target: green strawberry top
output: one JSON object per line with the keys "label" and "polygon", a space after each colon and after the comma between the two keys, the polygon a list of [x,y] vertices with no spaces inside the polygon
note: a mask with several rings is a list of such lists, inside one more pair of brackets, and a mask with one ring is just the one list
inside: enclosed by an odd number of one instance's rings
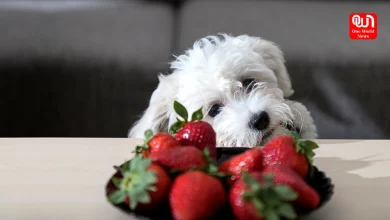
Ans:
{"label": "green strawberry top", "polygon": [[300,135],[296,132],[292,132],[292,136],[294,140],[295,148],[296,146],[296,151],[304,155],[307,159],[309,164],[310,172],[310,177],[314,170],[313,161],[314,163],[314,156],[316,155],[314,151],[316,149],[320,147],[314,142],[310,140],[301,139]]}
{"label": "green strawberry top", "polygon": [[148,144],[150,140],[154,137],[153,131],[150,129],[149,129],[144,132],[144,143],[142,145],[136,146],[136,150],[135,151],[136,155],[140,154],[144,150],[145,150],[149,149],[149,145]]}
{"label": "green strawberry top", "polygon": [[185,123],[201,120],[203,119],[202,107],[194,112],[191,117],[191,120],[189,120],[189,114],[187,110],[182,104],[177,101],[174,101],[174,109],[176,113],[180,118],[177,118],[177,120],[170,128],[170,133],[172,134],[176,134],[178,130],[179,130],[184,127]]}
{"label": "green strawberry top", "polygon": [[130,201],[130,206],[131,210],[135,209],[139,203],[150,203],[151,201],[150,192],[153,192],[157,190],[154,184],[158,182],[157,173],[148,169],[152,162],[150,159],[144,159],[141,155],[137,155],[137,156],[127,163],[126,163],[120,168],[116,168],[122,173],[122,178],[113,177],[112,181],[117,189],[108,196],[108,200],[113,204],[118,204],[123,203],[126,199],[128,197]]}
{"label": "green strawberry top", "polygon": [[222,172],[219,171],[219,168],[216,160],[213,159],[210,155],[209,149],[208,148],[204,148],[202,152],[203,153],[203,157],[207,163],[208,164],[204,167],[199,168],[195,168],[195,170],[199,170],[204,172],[219,179],[220,179],[225,182],[225,181],[231,177],[231,174],[226,173]]}
{"label": "green strawberry top", "polygon": [[280,220],[282,217],[286,219],[296,219],[297,215],[291,203],[298,198],[298,194],[292,189],[287,185],[282,184],[278,185],[273,185],[273,174],[264,174],[262,184],[259,184],[259,182],[247,172],[243,172],[242,178],[244,183],[249,189],[244,192],[242,196],[245,202],[252,202],[256,210],[259,217],[264,217],[268,220]]}

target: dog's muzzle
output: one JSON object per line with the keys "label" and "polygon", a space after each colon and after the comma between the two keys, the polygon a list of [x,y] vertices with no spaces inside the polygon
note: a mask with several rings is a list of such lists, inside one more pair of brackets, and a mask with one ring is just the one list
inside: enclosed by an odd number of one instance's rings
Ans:
{"label": "dog's muzzle", "polygon": [[263,111],[258,114],[254,114],[250,119],[249,123],[249,127],[254,130],[260,131],[264,130],[268,127],[270,123],[270,119],[268,113],[264,111]]}

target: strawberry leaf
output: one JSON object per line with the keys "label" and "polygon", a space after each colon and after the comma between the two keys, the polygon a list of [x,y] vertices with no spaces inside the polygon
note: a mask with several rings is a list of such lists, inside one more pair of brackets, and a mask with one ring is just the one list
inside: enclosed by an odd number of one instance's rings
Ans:
{"label": "strawberry leaf", "polygon": [[263,190],[263,191],[262,195],[264,200],[267,201],[268,205],[272,205],[272,206],[276,205],[280,202],[280,198],[277,193],[273,190],[271,190],[267,187],[266,189],[268,190]]}
{"label": "strawberry leaf", "polygon": [[211,165],[207,166],[207,169],[208,167],[207,172],[211,174],[218,172],[218,167],[213,165]]}
{"label": "strawberry leaf", "polygon": [[271,187],[273,184],[273,174],[271,173],[266,173],[268,174],[264,174],[263,177],[263,185],[266,187]]}
{"label": "strawberry leaf", "polygon": [[292,132],[292,136],[294,139],[295,144],[296,148],[296,151],[300,153],[305,155],[309,164],[309,174],[310,178],[313,174],[314,172],[314,166],[313,166],[315,154],[314,150],[320,147],[314,142],[310,140],[307,140],[301,139],[300,135],[296,132]]}
{"label": "strawberry leaf", "polygon": [[157,187],[153,186],[148,186],[146,189],[151,192],[156,192],[157,191]]}
{"label": "strawberry leaf", "polygon": [[137,155],[142,153],[145,148],[144,146],[136,146],[135,152]]}
{"label": "strawberry leaf", "polygon": [[288,203],[297,199],[297,193],[287,185],[279,184],[281,185],[275,185],[273,182],[273,174],[266,174],[262,176],[262,181],[259,181],[245,171],[242,175],[242,179],[248,189],[244,191],[242,199],[246,202],[251,202],[254,206],[259,217],[265,216],[265,219],[281,219],[282,216],[288,219],[292,219],[296,218],[296,214],[294,208]]}
{"label": "strawberry leaf", "polygon": [[[255,205],[256,210],[263,210],[265,209],[265,205],[260,199],[256,198],[254,198],[253,201],[252,200],[254,207]],[[258,217],[260,217],[260,218],[264,216],[259,212],[257,212]]]}
{"label": "strawberry leaf", "polygon": [[121,170],[122,176],[124,171],[128,171],[130,166],[130,162],[132,161],[127,161],[129,162],[124,163],[121,168]]}
{"label": "strawberry leaf", "polygon": [[176,122],[171,126],[169,131],[171,135],[172,134],[173,135],[177,133],[177,131],[179,131],[185,124],[185,122],[183,121],[178,121]]}
{"label": "strawberry leaf", "polygon": [[189,170],[193,171],[194,170],[198,170],[204,172],[221,180],[224,182],[231,177],[231,174],[220,172],[217,163],[214,159],[210,157],[209,149],[206,147],[205,147],[202,152],[204,160],[206,161],[206,166],[196,166],[189,169]]}
{"label": "strawberry leaf", "polygon": [[192,114],[191,121],[202,120],[203,118],[202,108],[199,109]]}
{"label": "strawberry leaf", "polygon": [[261,188],[257,186],[260,185],[258,183],[252,176],[248,174],[248,171],[247,173],[246,171],[242,173],[242,177],[245,184],[248,186],[254,188],[252,187],[256,186],[259,188]]}
{"label": "strawberry leaf", "polygon": [[[154,171],[148,169],[152,162],[151,159],[143,158],[142,155],[138,155],[128,162],[126,169],[122,168],[123,172],[123,177],[119,184],[119,190],[123,192],[123,193],[129,197],[130,204],[129,205],[132,210],[136,208],[139,203],[148,203],[151,201],[150,194],[151,191],[156,191],[157,189],[155,186],[158,180],[157,173]],[[120,201],[115,196],[119,197],[119,195],[114,195],[114,201]],[[122,199],[122,197],[119,198]]]}
{"label": "strawberry leaf", "polygon": [[213,158],[211,157],[209,147],[207,146],[206,145],[202,152],[203,153],[203,157],[209,165],[210,164],[217,166],[217,161]]}
{"label": "strawberry leaf", "polygon": [[115,187],[119,188],[120,187],[121,179],[116,177],[114,177],[113,176],[112,181],[115,186]]}
{"label": "strawberry leaf", "polygon": [[126,192],[121,190],[117,190],[113,192],[108,196],[108,199],[111,203],[116,205],[117,204],[123,203],[126,197]]}
{"label": "strawberry leaf", "polygon": [[279,215],[287,219],[291,219],[289,220],[295,219],[297,218],[297,214],[296,214],[294,209],[292,205],[288,203],[283,203],[279,205],[278,210]]}
{"label": "strawberry leaf", "polygon": [[294,139],[294,140],[298,140],[302,138],[301,137],[298,132],[294,131],[293,132],[292,130],[291,135]]}
{"label": "strawberry leaf", "polygon": [[280,198],[286,201],[293,201],[297,199],[298,198],[298,194],[289,187],[290,186],[284,185],[278,185],[274,187],[275,192],[277,193]]}
{"label": "strawberry leaf", "polygon": [[267,209],[265,212],[265,216],[266,218],[264,219],[271,220],[280,220],[280,217],[275,211],[271,209]]}
{"label": "strawberry leaf", "polygon": [[243,200],[246,202],[247,202],[251,201],[254,196],[255,198],[255,194],[256,192],[252,190],[248,191],[244,191],[243,195],[242,196]]}
{"label": "strawberry leaf", "polygon": [[210,152],[207,146],[203,149],[202,153],[203,151],[203,155],[206,160],[212,159],[210,157]]}
{"label": "strawberry leaf", "polygon": [[136,146],[135,153],[137,155],[141,154],[144,151],[149,149],[149,145],[148,144],[150,140],[154,137],[153,131],[150,129],[149,129],[144,132],[144,141],[143,145]]}
{"label": "strawberry leaf", "polygon": [[150,128],[148,131],[147,129],[144,133],[145,138],[145,142],[147,143],[152,139],[154,135],[152,130]]}
{"label": "strawberry leaf", "polygon": [[141,155],[139,155],[135,157],[130,161],[130,165],[129,166],[130,168],[128,172],[125,172],[125,176],[127,174],[137,173],[145,171],[150,165],[152,161],[149,159],[143,159]]}
{"label": "strawberry leaf", "polygon": [[[149,203],[151,200],[149,193],[139,187],[138,187],[128,192],[129,194],[130,201],[131,201],[129,205],[130,205],[131,210],[134,210],[138,204],[139,203]],[[136,198],[136,201],[132,200],[135,198]]]}
{"label": "strawberry leaf", "polygon": [[177,114],[186,122],[188,121],[188,112],[184,106],[180,103],[178,101],[174,101],[174,109]]}
{"label": "strawberry leaf", "polygon": [[[177,120],[173,125],[172,124],[169,130],[170,134],[175,135],[180,129],[184,127],[185,124],[189,122],[188,119],[189,114],[187,110],[182,104],[177,101],[174,101],[174,109],[176,113],[179,117],[176,117],[176,121]],[[202,120],[203,118],[202,108],[201,108],[197,110],[191,115],[191,122],[199,120]],[[180,120],[179,118],[180,117],[184,120]]]}
{"label": "strawberry leaf", "polygon": [[305,155],[308,161],[310,168],[311,169],[312,169],[314,160],[314,156],[316,155],[314,151],[314,149],[318,149],[318,145],[314,142],[313,141],[300,139],[296,141],[296,144],[298,151]]}

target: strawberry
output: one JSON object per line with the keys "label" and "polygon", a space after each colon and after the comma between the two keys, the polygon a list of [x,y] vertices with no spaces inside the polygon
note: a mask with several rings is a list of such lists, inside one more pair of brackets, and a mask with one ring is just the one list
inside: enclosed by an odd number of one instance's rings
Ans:
{"label": "strawberry", "polygon": [[183,120],[177,119],[178,121],[171,126],[170,132],[174,134],[177,141],[182,145],[192,145],[198,148],[203,151],[204,148],[208,148],[212,158],[216,159],[216,134],[214,130],[210,124],[204,121],[200,121],[203,119],[202,108],[196,111],[192,114],[191,121],[188,121],[188,113],[186,109],[183,105],[176,101],[174,103],[174,108],[176,112]]}
{"label": "strawberry", "polygon": [[169,197],[169,200],[173,217],[176,220],[203,219],[213,218],[223,207],[226,201],[226,194],[223,185],[220,180],[204,172],[196,170],[187,172],[178,176],[173,182]]}
{"label": "strawberry", "polygon": [[297,193],[292,190],[289,186],[281,184],[274,184],[273,182],[272,175],[263,175],[259,172],[247,173],[249,172],[243,172],[242,178],[235,182],[229,192],[229,204],[236,219],[241,220],[262,220],[279,219],[282,217],[285,219],[295,219],[297,216],[294,209],[290,203],[297,198]]}
{"label": "strawberry", "polygon": [[210,152],[210,154],[212,158],[216,158],[216,134],[215,132],[209,123],[202,121],[197,121],[195,122],[190,122],[183,127],[176,135],[176,140],[178,140],[181,145],[193,145],[197,147],[201,150],[205,149],[203,148],[208,148]]}
{"label": "strawberry", "polygon": [[294,205],[298,208],[311,209],[317,208],[320,202],[320,197],[317,191],[316,191],[309,185],[294,171],[287,166],[283,165],[274,165],[270,166],[266,166],[262,172],[264,176],[264,174],[274,174],[274,182],[278,184],[287,184],[298,193],[298,197],[296,201],[294,201]]}
{"label": "strawberry", "polygon": [[298,173],[301,177],[305,179],[309,174],[309,170],[313,172],[313,157],[315,156],[314,149],[318,148],[318,145],[314,142],[307,140],[300,139],[299,135],[294,132],[292,136],[279,136],[274,138],[267,143],[262,149],[264,157],[263,162],[264,166],[276,164],[285,164]]}
{"label": "strawberry", "polygon": [[151,159],[142,157],[141,155],[138,155],[118,169],[121,173],[121,177],[113,177],[112,181],[117,189],[108,195],[109,201],[113,204],[119,204],[124,203],[128,205],[131,210],[142,211],[151,210],[167,200],[171,184],[171,179],[167,172],[160,166],[152,163]]}
{"label": "strawberry", "polygon": [[144,157],[148,157],[151,152],[153,152],[167,149],[179,147],[180,145],[179,143],[171,134],[167,133],[158,133],[154,135],[152,131],[148,129],[145,133],[145,140],[143,145],[142,146],[138,146],[136,147],[136,151],[139,155],[141,152]]}
{"label": "strawberry", "polygon": [[223,162],[219,165],[219,171],[225,173],[231,174],[231,178],[228,182],[230,186],[234,181],[235,181],[240,178],[243,171],[252,172],[257,171],[261,171],[263,167],[263,155],[260,147],[255,147],[235,156],[232,157]]}
{"label": "strawberry", "polygon": [[194,168],[199,167],[203,167],[207,165],[207,161],[204,156],[202,152],[197,148],[193,146],[183,146],[178,148],[172,148],[164,150],[159,151],[151,152],[150,157],[153,161],[167,168],[179,171],[185,171]]}

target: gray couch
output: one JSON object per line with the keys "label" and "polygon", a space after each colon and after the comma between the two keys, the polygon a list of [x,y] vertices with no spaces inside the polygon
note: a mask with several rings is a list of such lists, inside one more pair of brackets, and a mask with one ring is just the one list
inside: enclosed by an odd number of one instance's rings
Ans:
{"label": "gray couch", "polygon": [[[219,33],[244,34],[259,36],[273,41],[280,45],[285,54],[295,93],[292,98],[301,101],[311,110],[321,138],[362,138],[375,139],[390,138],[390,17],[390,3],[383,1],[329,1],[309,0],[305,1],[239,0],[136,1],[132,0],[124,1],[107,0],[71,1],[60,0],[48,2],[33,1],[30,5],[0,1],[0,72],[2,77],[0,81],[0,137],[126,137],[129,128],[147,106],[149,97],[157,85],[156,73],[168,73],[171,55],[181,53],[197,39],[206,35]],[[353,12],[375,12],[378,16],[378,39],[373,41],[351,41],[348,35],[348,15]]]}

